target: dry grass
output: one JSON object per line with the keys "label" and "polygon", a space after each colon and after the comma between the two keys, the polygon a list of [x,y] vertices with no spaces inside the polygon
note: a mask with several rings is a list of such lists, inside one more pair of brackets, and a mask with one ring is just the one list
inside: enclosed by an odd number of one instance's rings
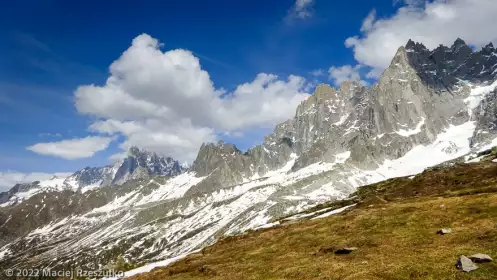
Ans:
{"label": "dry grass", "polygon": [[[356,209],[323,219],[306,221],[280,227],[252,232],[242,236],[228,237],[205,249],[200,254],[192,255],[165,268],[159,268],[153,271],[129,279],[138,280],[179,279],[366,279],[497,279],[497,262],[480,264],[480,269],[470,273],[459,272],[455,267],[456,258],[462,254],[485,253],[497,260],[497,194],[494,189],[497,184],[497,163],[482,163],[426,172],[414,179],[396,179],[363,188],[358,194],[362,201]],[[320,248],[351,246],[360,248],[349,255],[337,255],[319,252]],[[450,227],[454,232],[444,236],[435,234],[441,227]]]}

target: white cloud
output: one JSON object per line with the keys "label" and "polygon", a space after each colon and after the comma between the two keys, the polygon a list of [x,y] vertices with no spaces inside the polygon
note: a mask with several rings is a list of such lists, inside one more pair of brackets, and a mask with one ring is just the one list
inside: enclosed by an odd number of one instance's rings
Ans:
{"label": "white cloud", "polygon": [[428,0],[394,0],[394,4],[404,4],[412,6],[417,6],[422,5]]}
{"label": "white cloud", "polygon": [[43,137],[61,137],[63,136],[59,133],[39,133],[38,136]]}
{"label": "white cloud", "polygon": [[298,19],[304,19],[309,18],[313,16],[313,12],[312,7],[314,4],[314,0],[296,0],[295,4],[292,7],[288,12],[287,19],[287,20]]}
{"label": "white cloud", "polygon": [[229,98],[221,99],[221,107],[214,112],[218,118],[217,122],[220,128],[228,130],[238,130],[256,126],[272,127],[277,124],[282,122],[294,115],[296,107],[309,96],[303,92],[307,89],[305,83],[305,79],[301,77],[292,75],[286,80],[278,80],[278,76],[270,74],[261,73],[251,82],[239,85]]}
{"label": "white cloud", "polygon": [[84,138],[68,139],[56,142],[40,143],[27,147],[27,149],[42,155],[48,155],[73,160],[71,159],[87,158],[93,156],[97,152],[106,149],[113,138],[109,137],[89,136]]}
{"label": "white cloud", "polygon": [[423,43],[429,48],[434,48],[441,44],[450,45],[459,37],[463,39],[468,43],[477,46],[481,46],[491,42],[497,42],[497,32],[495,32],[495,16],[497,12],[497,1],[493,0],[436,0],[431,2],[412,1],[402,1],[408,5],[400,7],[394,15],[388,18],[377,19],[373,10],[364,21],[361,30],[363,35],[349,38],[345,42],[347,47],[353,48],[355,58],[359,63],[373,68],[368,77],[378,77],[389,64],[397,49],[401,46],[406,44],[409,39]]}
{"label": "white cloud", "polygon": [[326,75],[325,71],[322,69],[318,69],[311,71],[309,74],[315,77],[320,77]]}
{"label": "white cloud", "polygon": [[307,84],[304,78],[297,76],[290,76],[285,80],[278,79],[276,75],[262,73],[256,76],[253,81],[240,85],[232,92],[216,89],[208,73],[201,68],[199,59],[187,50],[178,49],[162,52],[158,41],[145,33],[134,39],[131,46],[110,67],[110,76],[104,86],[87,85],[79,87],[75,93],[75,106],[80,113],[92,115],[101,119],[91,126],[89,130],[101,133],[125,135],[126,140],[122,145],[123,150],[133,145],[174,157],[180,160],[193,160],[202,142],[216,140],[216,134],[220,132],[242,132],[246,129],[261,126],[273,126],[291,117],[295,109],[309,95],[305,92]]}
{"label": "white cloud", "polygon": [[376,10],[373,9],[363,21],[363,23],[360,30],[362,32],[367,32],[371,30],[375,20],[376,20]]}
{"label": "white cloud", "polygon": [[361,68],[360,64],[353,67],[350,65],[343,65],[345,66],[335,67],[336,66],[331,67],[328,71],[329,75],[329,79],[334,81],[335,86],[340,86],[343,82],[348,80],[355,81],[359,82],[365,85],[367,84],[365,81],[361,80],[361,78],[359,70]]}
{"label": "white cloud", "polygon": [[24,173],[12,171],[7,171],[5,172],[0,172],[0,192],[8,191],[11,188],[18,183],[30,183],[36,181],[46,180],[52,178],[53,176],[64,177],[70,176],[73,173],[52,173],[54,174],[37,172],[29,173]]}
{"label": "white cloud", "polygon": [[[149,119],[145,121],[122,121],[111,119],[108,120],[96,122],[90,126],[90,130],[97,132],[113,135],[118,133],[124,135],[126,138],[125,142],[120,145],[123,150],[127,150],[132,146],[137,146],[145,149],[172,157],[176,159],[194,159],[199,148],[203,142],[211,142],[216,140],[213,129],[202,127],[195,127],[186,119],[178,120],[178,123],[168,123],[161,120],[153,119]],[[121,155],[115,155],[110,159],[119,159]]]}

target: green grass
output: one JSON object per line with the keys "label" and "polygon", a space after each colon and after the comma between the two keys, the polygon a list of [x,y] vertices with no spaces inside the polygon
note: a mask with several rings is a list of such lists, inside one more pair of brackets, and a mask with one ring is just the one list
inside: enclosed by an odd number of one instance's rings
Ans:
{"label": "green grass", "polygon": [[[464,254],[485,253],[497,260],[497,163],[484,162],[479,164],[457,165],[451,168],[436,168],[419,175],[412,179],[399,178],[360,188],[356,194],[358,205],[349,211],[322,219],[301,222],[225,238],[198,253],[170,265],[129,279],[139,280],[172,279],[344,279],[389,279],[394,280],[417,279],[497,279],[497,263],[478,264],[479,269],[470,273],[460,272],[454,267],[458,256]],[[321,252],[328,247],[338,248],[343,246],[352,246],[360,248],[349,255],[339,255]],[[435,233],[442,227],[451,227],[453,233],[442,236]],[[334,204],[329,202],[312,210],[317,210]]]}

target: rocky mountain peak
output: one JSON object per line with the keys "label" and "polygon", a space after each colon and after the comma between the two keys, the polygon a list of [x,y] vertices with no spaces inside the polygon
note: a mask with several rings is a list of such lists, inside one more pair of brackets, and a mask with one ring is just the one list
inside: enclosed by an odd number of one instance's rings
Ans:
{"label": "rocky mountain peak", "polygon": [[467,46],[466,42],[460,38],[457,38],[454,42],[451,48],[454,49],[456,49]]}
{"label": "rocky mountain peak", "polygon": [[130,179],[136,179],[154,175],[175,176],[185,171],[184,167],[177,161],[169,157],[161,156],[154,152],[150,152],[145,150],[141,150],[135,146],[131,146],[128,152],[128,156],[123,160],[115,164],[112,168],[112,170],[116,170],[115,177],[112,181],[113,184],[121,184]]}
{"label": "rocky mountain peak", "polygon": [[491,55],[495,53],[496,51],[492,42],[490,42],[490,43],[483,47],[482,50],[482,54],[485,55]]}
{"label": "rocky mountain peak", "polygon": [[320,100],[332,98],[337,95],[337,89],[333,87],[328,84],[319,84],[316,88],[314,92],[311,97],[312,97],[316,100]]}
{"label": "rocky mountain peak", "polygon": [[349,91],[351,91],[357,88],[361,88],[364,87],[360,82],[352,80],[345,80],[340,86],[340,92]]}
{"label": "rocky mountain peak", "polygon": [[196,158],[191,167],[191,170],[197,172],[200,176],[204,176],[210,174],[214,170],[238,158],[244,157],[241,151],[234,145],[230,143],[225,143],[224,141],[220,141],[217,143],[203,143],[198,153]]}
{"label": "rocky mountain peak", "polygon": [[400,47],[399,47],[390,64],[390,67],[393,67],[397,65],[407,65],[408,63],[407,53],[410,52],[409,50],[402,46]]}
{"label": "rocky mountain peak", "polygon": [[407,43],[404,48],[405,48],[406,51],[411,52],[419,52],[427,50],[427,49],[422,43],[416,42],[415,42],[411,39],[409,39]]}
{"label": "rocky mountain peak", "polygon": [[128,154],[132,156],[138,156],[140,153],[140,149],[136,146],[131,146],[128,151]]}

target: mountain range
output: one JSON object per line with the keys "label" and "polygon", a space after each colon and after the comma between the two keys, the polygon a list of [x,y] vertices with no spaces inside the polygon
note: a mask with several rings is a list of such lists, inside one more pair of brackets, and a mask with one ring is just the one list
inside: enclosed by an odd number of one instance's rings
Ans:
{"label": "mountain range", "polygon": [[338,88],[323,84],[316,87],[315,92],[298,106],[294,117],[276,126],[273,132],[265,137],[263,143],[244,152],[225,142],[203,144],[191,166],[186,168],[173,159],[132,148],[125,159],[104,168],[85,168],[66,178],[16,185],[9,192],[0,194],[0,259],[3,267],[65,267],[76,264],[86,268],[110,266],[119,257],[130,263],[140,264],[172,258],[198,250],[214,242],[220,237],[268,226],[276,219],[296,213],[327,201],[345,198],[360,186],[396,177],[416,174],[431,166],[454,160],[478,161],[478,152],[497,145],[497,51],[491,43],[479,50],[474,50],[458,38],[451,47],[440,46],[433,50],[411,40],[399,48],[388,67],[373,86],[367,87],[356,81],[346,81]]}
{"label": "mountain range", "polygon": [[141,151],[136,147],[131,147],[124,159],[116,161],[114,164],[103,167],[87,167],[67,177],[59,177],[55,176],[46,181],[38,181],[31,183],[17,184],[7,192],[0,193],[0,207],[13,206],[18,204],[34,195],[42,192],[70,190],[83,193],[99,187],[103,187],[115,184],[120,185],[129,180],[149,177],[154,175],[158,175],[172,177],[181,174],[186,168],[170,157],[163,157],[159,156],[155,153],[150,153],[145,151]]}

